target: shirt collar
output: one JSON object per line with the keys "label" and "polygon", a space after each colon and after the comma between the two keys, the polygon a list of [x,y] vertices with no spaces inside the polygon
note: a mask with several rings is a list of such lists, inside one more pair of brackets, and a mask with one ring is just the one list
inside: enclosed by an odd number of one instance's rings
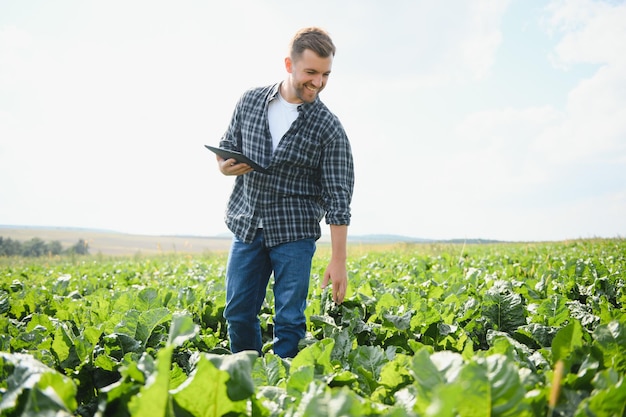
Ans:
{"label": "shirt collar", "polygon": [[[319,96],[316,96],[315,102],[309,103],[303,103],[298,106],[298,111],[302,116],[306,118],[321,102]],[[281,82],[274,84],[270,90],[269,94],[267,98],[267,103],[271,102],[272,100],[277,99]]]}

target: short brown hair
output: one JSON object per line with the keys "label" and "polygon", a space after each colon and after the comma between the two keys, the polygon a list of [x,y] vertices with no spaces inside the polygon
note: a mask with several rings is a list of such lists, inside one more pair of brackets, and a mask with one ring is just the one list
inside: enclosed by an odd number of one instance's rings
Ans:
{"label": "short brown hair", "polygon": [[290,44],[290,58],[295,61],[306,49],[309,49],[316,53],[319,57],[324,58],[335,55],[336,49],[332,40],[327,32],[317,27],[308,27],[300,30],[295,34]]}

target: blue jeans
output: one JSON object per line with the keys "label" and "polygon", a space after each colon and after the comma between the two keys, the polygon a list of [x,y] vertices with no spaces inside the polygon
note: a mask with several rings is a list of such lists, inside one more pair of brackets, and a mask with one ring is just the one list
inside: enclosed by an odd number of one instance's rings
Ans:
{"label": "blue jeans", "polygon": [[297,354],[299,341],[304,337],[306,329],[306,319],[304,313],[308,292],[312,258],[315,252],[316,246],[314,239],[305,239],[286,243],[271,247],[266,247],[262,229],[259,229],[253,243],[247,244],[234,237],[228,260],[226,279],[226,304],[224,315],[228,325],[228,334],[232,352],[247,350],[255,350],[261,355],[262,344],[259,314],[265,298],[270,276],[274,273],[274,284],[273,288],[275,304],[273,351],[280,357],[292,357]]}

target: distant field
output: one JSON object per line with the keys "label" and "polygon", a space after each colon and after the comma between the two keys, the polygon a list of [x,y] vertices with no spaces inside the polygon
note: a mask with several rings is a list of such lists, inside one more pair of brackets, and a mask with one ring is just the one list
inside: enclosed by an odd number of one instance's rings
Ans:
{"label": "distant field", "polygon": [[21,241],[26,241],[36,237],[48,242],[53,241],[59,241],[66,249],[82,239],[88,242],[90,254],[119,255],[174,253],[196,253],[219,252],[227,251],[231,242],[230,238],[210,237],[153,236],[149,235],[135,235],[112,232],[83,229],[11,227],[0,226],[0,236]]}
{"label": "distant field", "polygon": [[[89,229],[44,227],[10,226],[0,225],[0,237],[9,238],[23,242],[35,238],[40,238],[46,242],[59,241],[65,249],[70,247],[82,239],[88,242],[90,254],[94,255],[98,254],[114,256],[123,256],[140,254],[147,255],[182,253],[191,253],[200,254],[205,253],[226,252],[230,249],[231,237],[160,236],[127,234],[118,232]],[[354,254],[363,254],[373,251],[380,251],[397,250],[402,252],[411,251],[418,247],[421,253],[439,253],[443,251],[452,251],[460,255],[466,242],[462,241],[430,241],[423,239],[416,239],[412,241],[407,237],[391,235],[371,235],[366,236],[349,236],[349,253]],[[318,242],[319,252],[324,253],[330,246],[330,237],[324,234]],[[497,243],[492,241],[474,239],[466,243]]]}

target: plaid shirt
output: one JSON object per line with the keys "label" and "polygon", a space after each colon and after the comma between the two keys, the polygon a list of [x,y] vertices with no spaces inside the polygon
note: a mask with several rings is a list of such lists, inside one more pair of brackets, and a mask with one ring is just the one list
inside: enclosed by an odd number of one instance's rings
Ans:
{"label": "plaid shirt", "polygon": [[304,238],[320,239],[321,234],[320,222],[325,215],[327,224],[349,225],[351,216],[350,207],[354,183],[353,159],[349,142],[341,123],[318,98],[312,103],[305,103],[299,106],[299,115],[273,151],[267,115],[268,103],[277,97],[280,83],[270,86],[246,91],[237,104],[229,126],[220,143],[220,147],[239,151],[261,165],[269,169],[269,173],[265,174],[254,171],[237,177],[227,207],[225,221],[230,230],[241,240],[247,243],[252,241],[262,220],[266,243],[269,247]]}

